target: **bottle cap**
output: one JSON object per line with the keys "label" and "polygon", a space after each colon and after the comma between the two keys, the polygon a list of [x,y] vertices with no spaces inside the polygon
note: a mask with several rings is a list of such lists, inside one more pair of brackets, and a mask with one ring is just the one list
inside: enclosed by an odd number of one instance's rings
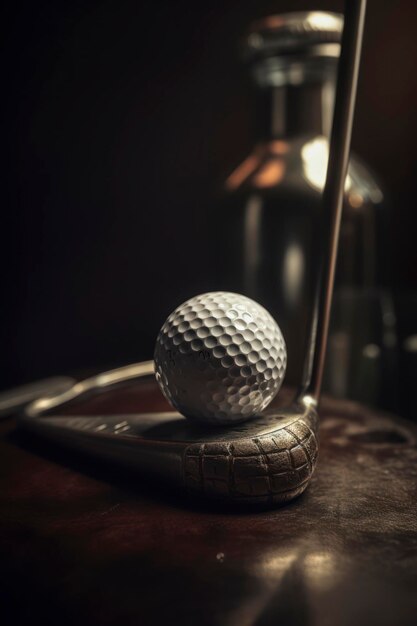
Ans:
{"label": "bottle cap", "polygon": [[316,12],[296,12],[270,16],[257,21],[252,24],[244,43],[244,53],[248,58],[253,59],[261,57],[312,52],[320,56],[339,56],[341,37],[343,26],[343,18],[342,14],[314,11]]}
{"label": "bottle cap", "polygon": [[314,11],[316,12],[296,12],[270,16],[257,21],[252,24],[243,42],[243,57],[252,64],[255,78],[259,84],[274,84],[278,86],[285,84],[297,84],[311,80],[319,80],[334,73],[340,51],[341,37],[343,29],[343,18],[342,14]]}

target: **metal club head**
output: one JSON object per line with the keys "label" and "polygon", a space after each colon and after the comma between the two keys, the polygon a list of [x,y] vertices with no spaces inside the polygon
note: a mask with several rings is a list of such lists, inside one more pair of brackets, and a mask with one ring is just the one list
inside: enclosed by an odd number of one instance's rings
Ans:
{"label": "metal club head", "polygon": [[227,428],[192,423],[177,412],[147,413],[109,416],[57,415],[54,410],[80,399],[90,392],[103,391],[130,380],[154,375],[153,361],[130,365],[77,383],[68,391],[52,397],[39,399],[30,405],[21,419],[21,425],[27,430],[42,434],[57,442],[95,454],[103,459],[117,462],[132,470],[151,473],[192,494],[243,503],[266,504],[285,502],[302,493],[308,484],[316,463],[318,448],[316,436],[317,426],[317,415],[315,407],[302,399],[283,409],[268,409],[257,419]]}

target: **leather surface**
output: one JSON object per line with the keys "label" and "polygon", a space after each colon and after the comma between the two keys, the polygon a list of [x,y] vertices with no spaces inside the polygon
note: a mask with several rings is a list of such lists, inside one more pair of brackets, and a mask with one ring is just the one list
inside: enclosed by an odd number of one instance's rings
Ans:
{"label": "leather surface", "polygon": [[[340,626],[417,624],[417,429],[412,424],[390,416],[380,415],[355,404],[324,399],[321,408],[320,454],[317,469],[305,494],[284,507],[254,512],[243,508],[235,510],[186,499],[143,476],[131,476],[113,466],[107,466],[16,432],[13,419],[0,423],[0,542],[1,610],[3,624],[191,624],[231,626],[301,625]],[[101,414],[166,408],[165,402],[153,383],[142,383],[93,398],[82,407],[70,410]]]}

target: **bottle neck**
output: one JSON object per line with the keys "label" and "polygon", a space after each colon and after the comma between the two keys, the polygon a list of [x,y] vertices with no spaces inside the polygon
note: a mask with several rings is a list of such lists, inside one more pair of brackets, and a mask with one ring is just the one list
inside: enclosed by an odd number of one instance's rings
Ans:
{"label": "bottle neck", "polygon": [[272,86],[264,86],[258,89],[257,116],[257,132],[258,140],[263,142],[278,139],[288,139],[308,134],[329,136],[331,128],[334,94],[334,81],[329,79],[321,82],[314,82],[298,85]]}

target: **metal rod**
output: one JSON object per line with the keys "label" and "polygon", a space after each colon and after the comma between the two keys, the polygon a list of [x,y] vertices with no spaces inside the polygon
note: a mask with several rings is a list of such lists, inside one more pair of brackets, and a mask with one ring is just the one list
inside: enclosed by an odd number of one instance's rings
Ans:
{"label": "metal rod", "polygon": [[366,7],[366,0],[345,0],[345,15],[338,74],[326,181],[322,197],[323,236],[320,247],[320,257],[318,268],[316,300],[313,309],[309,343],[305,364],[301,395],[310,397],[317,404],[320,396],[328,333],[341,220],[344,192],[344,187],[349,157],[354,109],[355,104]]}

